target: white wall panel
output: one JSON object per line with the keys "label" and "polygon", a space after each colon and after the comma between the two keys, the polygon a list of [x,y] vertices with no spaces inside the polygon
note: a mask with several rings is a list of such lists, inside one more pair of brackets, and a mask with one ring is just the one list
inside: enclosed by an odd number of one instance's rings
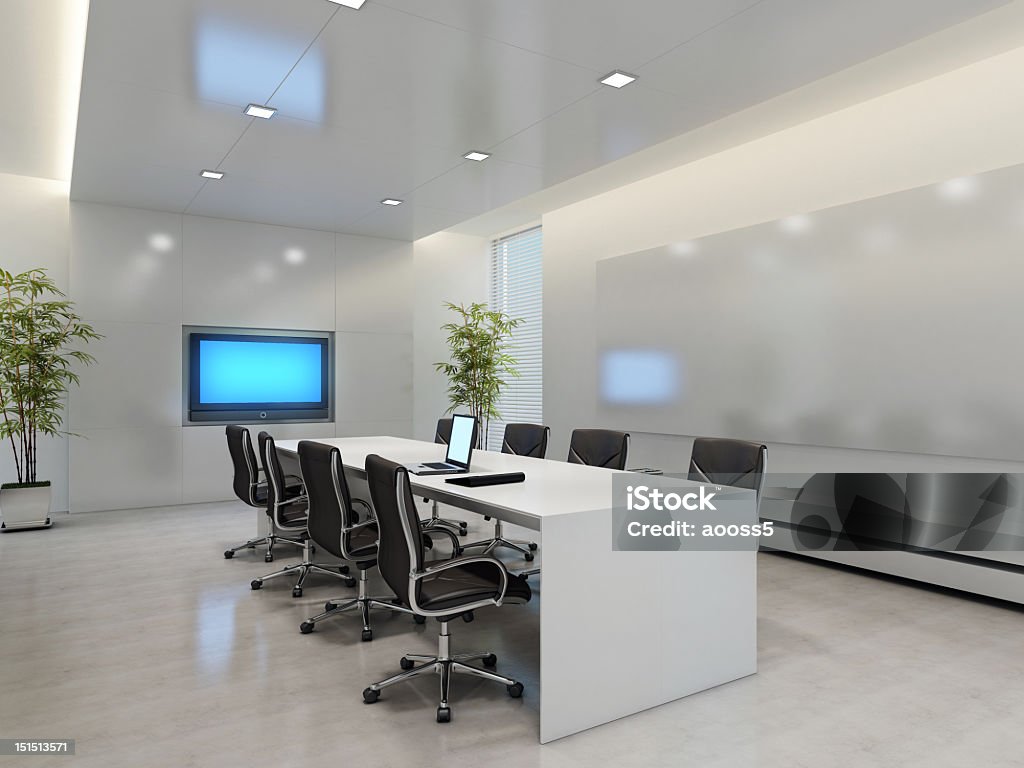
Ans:
{"label": "white wall panel", "polygon": [[[66,182],[4,174],[0,176],[0,268],[16,273],[35,268],[44,268],[62,290],[68,287],[68,245],[69,239],[68,186]],[[68,509],[68,442],[66,438],[41,438],[38,460],[38,476],[40,480],[51,480],[54,511],[63,511]],[[0,482],[17,481],[13,457],[9,445],[0,445]]]}
{"label": "white wall panel", "polygon": [[70,451],[71,512],[80,512],[160,506],[178,504],[182,502],[182,427],[150,427],[129,429],[99,429],[79,430],[84,439],[72,440]]}
{"label": "white wall panel", "polygon": [[335,328],[335,272],[334,235],[329,233],[190,216],[185,216],[183,231],[184,272],[183,324],[310,330],[329,330]]}
{"label": "white wall panel", "polygon": [[93,326],[104,337],[90,344],[89,351],[96,357],[96,363],[80,370],[81,386],[70,391],[70,423],[73,430],[136,427],[181,426],[181,329],[179,325],[143,323],[116,323],[98,322]]}
{"label": "white wall panel", "polygon": [[413,243],[367,237],[338,234],[336,238],[337,270],[337,296],[336,322],[338,331],[390,333],[411,333],[413,326]]}
{"label": "white wall panel", "polygon": [[68,283],[69,204],[68,197],[68,184],[64,182],[4,174],[0,174],[0,251],[0,265],[9,272],[20,272],[35,268],[45,268],[60,288],[66,290]]}
{"label": "white wall panel", "polygon": [[70,263],[71,285],[79,312],[90,321],[114,321],[180,323],[182,302],[181,215],[175,214],[75,202],[71,206],[71,248]]}
{"label": "white wall panel", "polygon": [[448,407],[447,382],[444,376],[435,371],[433,363],[449,359],[446,335],[440,329],[443,324],[450,322],[452,313],[445,308],[445,302],[461,303],[484,302],[488,301],[489,239],[450,233],[439,233],[414,242],[415,317],[414,380],[414,437],[432,441],[437,421]]}
{"label": "white wall panel", "polygon": [[335,338],[336,352],[336,397],[335,419],[340,422],[363,421],[404,421],[413,419],[413,386],[411,369],[413,350],[412,334],[338,333]]}
{"label": "white wall panel", "polygon": [[[227,448],[224,426],[192,426],[183,428],[182,451],[183,485],[182,499],[184,503],[194,503],[235,498],[232,487],[233,470]],[[247,424],[253,443],[254,450],[258,451],[257,435],[262,429],[270,432],[277,440],[335,436],[335,425],[331,423],[312,424]]]}
{"label": "white wall panel", "polygon": [[[231,470],[222,426],[181,427],[181,325],[198,324],[259,328],[338,330],[339,394],[343,394],[344,434],[411,434],[413,285],[412,243],[75,202],[71,253],[72,297],[105,337],[92,347],[98,364],[83,371],[83,387],[71,396],[71,426],[91,439],[76,439],[71,450],[73,511],[154,506],[231,498]],[[334,436],[339,428],[333,423],[270,425],[276,437]],[[67,472],[67,441],[58,441],[51,448],[64,454],[53,462]],[[66,480],[55,483],[55,503],[67,508]],[[37,232],[25,243],[37,251],[45,233]],[[67,251],[54,260],[67,276]],[[41,226],[54,229],[52,215]],[[268,425],[251,425],[253,435]]]}

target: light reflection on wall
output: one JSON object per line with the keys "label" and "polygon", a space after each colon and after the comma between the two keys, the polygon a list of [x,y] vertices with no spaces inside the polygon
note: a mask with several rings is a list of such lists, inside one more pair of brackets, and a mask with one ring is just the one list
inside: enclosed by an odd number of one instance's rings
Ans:
{"label": "light reflection on wall", "polygon": [[662,405],[676,402],[680,395],[680,361],[670,352],[654,349],[616,349],[604,351],[600,361],[600,391],[602,400],[609,405]]}
{"label": "light reflection on wall", "polygon": [[[319,122],[324,118],[325,92],[325,70],[322,52],[314,48],[302,55],[307,44],[300,40],[284,38],[274,31],[247,28],[236,23],[217,19],[204,19],[198,23],[195,36],[194,71],[197,93],[201,99],[229,104],[238,104],[240,109],[250,102],[268,100],[287,75],[286,92],[274,104],[283,115]],[[295,66],[301,56],[300,66]]]}

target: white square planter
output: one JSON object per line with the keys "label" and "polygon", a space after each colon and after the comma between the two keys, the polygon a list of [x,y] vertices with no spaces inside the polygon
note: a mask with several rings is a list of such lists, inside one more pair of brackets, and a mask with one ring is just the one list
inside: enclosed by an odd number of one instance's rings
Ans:
{"label": "white square planter", "polygon": [[51,487],[48,482],[45,486],[22,488],[12,488],[0,489],[0,518],[4,521],[0,525],[0,531],[8,531],[50,527]]}

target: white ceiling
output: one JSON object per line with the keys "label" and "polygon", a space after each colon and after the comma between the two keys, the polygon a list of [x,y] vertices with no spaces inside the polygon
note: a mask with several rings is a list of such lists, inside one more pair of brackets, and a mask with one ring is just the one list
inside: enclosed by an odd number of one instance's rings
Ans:
{"label": "white ceiling", "polygon": [[[73,199],[412,240],[477,216],[1007,3],[1007,0],[523,0],[368,0],[360,12],[319,0],[91,0],[72,190]],[[638,82],[619,91],[600,85],[597,79],[617,67],[640,76]],[[247,118],[241,110],[249,102],[272,104],[280,111],[270,122]],[[201,168],[221,168],[228,175],[220,182],[205,182],[197,176]],[[482,164],[461,159],[472,148],[494,153]],[[402,207],[380,206],[385,196],[404,199]]]}

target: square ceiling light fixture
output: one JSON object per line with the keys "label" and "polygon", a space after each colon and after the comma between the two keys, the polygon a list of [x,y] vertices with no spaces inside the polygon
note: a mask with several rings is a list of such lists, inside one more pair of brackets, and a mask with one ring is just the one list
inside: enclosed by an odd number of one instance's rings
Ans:
{"label": "square ceiling light fixture", "polygon": [[328,0],[330,2],[350,8],[358,10],[362,7],[366,0]]}
{"label": "square ceiling light fixture", "polygon": [[401,200],[391,198],[388,198],[381,200],[381,204],[388,206],[396,206],[400,205],[404,202]]}
{"label": "square ceiling light fixture", "polygon": [[464,159],[480,162],[492,156],[488,153],[483,152],[474,150],[469,152],[464,155]]}
{"label": "square ceiling light fixture", "polygon": [[263,119],[271,119],[277,112],[276,108],[250,103],[245,109],[245,114],[252,117]]}
{"label": "square ceiling light fixture", "polygon": [[216,180],[221,180],[225,175],[225,173],[220,171],[204,169],[200,173],[201,177],[205,179]]}
{"label": "square ceiling light fixture", "polygon": [[623,87],[635,81],[637,77],[621,71],[615,70],[599,80],[601,83],[618,89]]}

